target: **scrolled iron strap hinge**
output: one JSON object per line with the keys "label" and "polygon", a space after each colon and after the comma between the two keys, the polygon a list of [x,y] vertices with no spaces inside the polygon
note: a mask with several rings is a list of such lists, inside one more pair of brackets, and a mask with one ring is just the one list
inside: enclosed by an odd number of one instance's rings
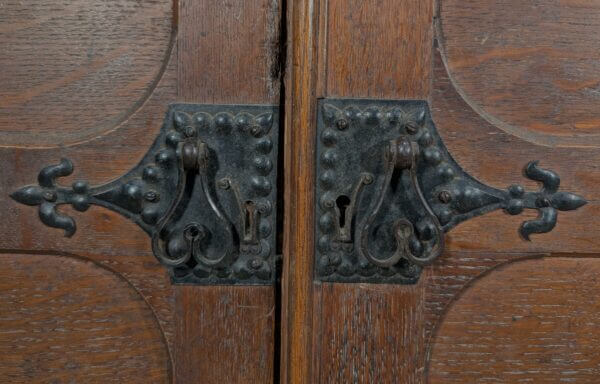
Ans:
{"label": "scrolled iron strap hinge", "polygon": [[461,222],[497,209],[503,209],[514,216],[526,209],[537,209],[539,214],[537,219],[525,221],[520,228],[520,234],[528,241],[531,234],[549,232],[556,224],[558,211],[574,210],[586,204],[586,199],[575,194],[558,191],[560,179],[554,172],[540,168],[535,160],[525,167],[525,176],[542,184],[541,191],[527,193],[521,185],[514,185],[503,191],[484,185],[465,173],[451,157],[436,130],[426,101],[411,101],[331,99],[323,99],[319,102],[317,151],[316,212],[316,250],[315,277],[322,281],[345,282],[394,283],[410,284],[418,281],[423,266],[430,264],[440,256],[444,249],[444,233]]}
{"label": "scrolled iron strap hinge", "polygon": [[162,129],[154,143],[139,164],[124,176],[108,184],[92,187],[83,181],[75,181],[70,188],[57,185],[56,178],[70,175],[74,169],[70,160],[62,159],[59,164],[45,167],[38,175],[38,185],[26,186],[11,194],[12,198],[21,203],[34,206],[39,205],[39,217],[44,224],[64,230],[68,238],[77,231],[74,219],[57,211],[56,206],[69,203],[78,211],[86,211],[92,203],[113,210],[132,220],[150,235],[153,252],[158,260],[168,268],[174,283],[213,285],[218,284],[271,284],[275,278],[275,213],[278,124],[277,107],[270,106],[173,104],[169,107]]}

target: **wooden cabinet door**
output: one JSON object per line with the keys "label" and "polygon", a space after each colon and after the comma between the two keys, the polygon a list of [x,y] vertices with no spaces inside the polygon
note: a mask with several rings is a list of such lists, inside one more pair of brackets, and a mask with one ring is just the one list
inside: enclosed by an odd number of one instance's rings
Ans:
{"label": "wooden cabinet door", "polygon": [[62,186],[84,178],[93,186],[119,178],[139,162],[160,130],[169,103],[279,105],[280,81],[279,40],[281,5],[277,0],[242,1],[148,0],[55,0],[7,1],[0,4],[0,207],[0,245],[0,382],[7,383],[167,383],[194,383],[273,382],[275,376],[275,286],[207,286],[171,284],[167,271],[152,254],[150,238],[141,228],[113,211],[93,205],[84,214],[65,204],[57,209],[77,221],[77,230],[71,238],[64,238],[62,231],[42,225],[36,208],[19,204],[8,195],[24,185],[35,184],[39,169],[67,157],[76,166],[72,175],[59,179]]}
{"label": "wooden cabinet door", "polygon": [[[600,348],[595,341],[598,336],[599,223],[597,218],[600,146],[600,62],[599,57],[600,1],[445,0],[305,0],[289,4],[290,55],[286,99],[286,199],[283,289],[282,375],[284,382],[305,383],[597,383],[600,373]],[[537,191],[541,185],[521,175],[522,167],[532,160],[560,175],[560,188],[585,196],[589,203],[575,211],[559,213],[557,224],[550,233],[532,235],[530,243],[518,237],[519,224],[537,218],[535,209],[513,216],[499,210],[466,221],[446,233],[446,249],[433,265],[425,267],[416,284],[335,283],[319,281],[314,272],[319,259],[315,252],[316,204],[320,203],[315,193],[316,158],[318,99],[357,98],[392,100],[427,100],[435,125],[448,150],[465,172],[486,184],[504,190],[512,184],[521,184],[528,190]]]}
{"label": "wooden cabinet door", "polygon": [[[0,3],[0,229],[0,381],[14,383],[112,382],[143,383],[513,383],[598,382],[600,367],[597,324],[600,265],[596,257],[600,231],[596,218],[599,149],[599,54],[600,2],[589,0],[552,1],[490,0],[236,0],[216,1],[184,0],[39,0],[26,2],[10,0]],[[552,232],[532,235],[529,242],[518,237],[519,224],[545,211],[528,209],[516,216],[497,210],[462,222],[445,235],[445,251],[410,284],[384,284],[380,281],[350,283],[323,281],[315,271],[321,256],[316,250],[319,219],[315,214],[318,166],[317,155],[319,103],[341,99],[381,101],[423,100],[445,146],[466,174],[501,191],[519,183],[528,191],[539,191],[539,184],[520,175],[524,165],[533,160],[560,175],[560,189],[584,196],[589,203],[579,209],[560,213]],[[277,210],[276,251],[282,253],[283,269],[276,283],[259,286],[173,284],[166,269],[154,256],[149,235],[128,219],[108,209],[86,203],[61,205],[57,210],[76,219],[78,230],[69,238],[43,224],[48,212],[13,201],[9,194],[35,182],[40,169],[68,157],[76,168],[59,180],[62,186],[84,179],[93,187],[119,178],[141,161],[160,131],[170,103],[225,105],[269,105],[280,110]],[[63,218],[54,224],[73,233]],[[40,196],[51,204],[55,196]]]}

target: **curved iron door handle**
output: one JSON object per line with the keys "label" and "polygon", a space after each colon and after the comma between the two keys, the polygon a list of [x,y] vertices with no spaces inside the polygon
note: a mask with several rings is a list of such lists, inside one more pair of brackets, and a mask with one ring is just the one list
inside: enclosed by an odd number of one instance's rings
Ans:
{"label": "curved iron door handle", "polygon": [[519,230],[523,239],[530,240],[530,236],[551,231],[557,223],[558,211],[574,210],[586,204],[585,198],[572,193],[559,191],[560,179],[556,173],[540,168],[537,161],[528,163],[524,172],[527,177],[543,184],[538,192],[526,192],[521,185],[513,185],[504,190],[486,186],[465,173],[449,154],[437,132],[426,101],[413,100],[407,101],[352,99],[323,99],[319,101],[317,155],[316,211],[315,276],[320,281],[412,284],[418,281],[423,266],[431,264],[442,254],[444,247],[444,234],[461,222],[500,208],[510,215],[520,214],[525,208],[538,210],[538,219],[524,221]]}
{"label": "curved iron door handle", "polygon": [[153,252],[159,261],[167,267],[174,283],[199,284],[271,284],[275,278],[275,229],[276,165],[278,128],[277,107],[268,106],[173,104],[168,109],[163,126],[154,143],[138,165],[121,178],[107,184],[90,187],[86,181],[75,181],[70,188],[57,185],[56,179],[73,173],[73,165],[69,159],[62,159],[59,164],[45,167],[39,172],[38,185],[24,186],[10,195],[13,199],[26,205],[39,206],[39,217],[45,225],[63,229],[69,238],[76,232],[75,220],[56,209],[58,205],[69,204],[82,213],[92,205],[99,205],[117,212],[132,220],[150,235]]}
{"label": "curved iron door handle", "polygon": [[[221,264],[232,248],[233,236],[229,223],[211,195],[208,187],[207,168],[209,158],[207,145],[203,142],[194,138],[189,138],[179,143],[177,149],[178,159],[177,163],[179,176],[174,198],[166,213],[158,222],[152,236],[152,246],[154,254],[163,264],[175,267],[187,263],[193,257],[198,262],[209,267],[213,267]],[[222,228],[225,229],[227,242],[218,257],[209,257],[200,249],[199,242],[207,236],[207,230],[195,223],[188,224],[184,229],[182,234],[169,240],[167,246],[162,234],[168,224],[175,220],[175,213],[184,196],[186,186],[191,174],[198,174],[201,179],[201,185],[204,196]],[[175,257],[172,255],[181,255]]]}
{"label": "curved iron door handle", "polygon": [[[444,248],[444,239],[443,230],[437,218],[429,206],[420,189],[416,174],[415,153],[418,149],[405,135],[390,141],[384,151],[385,172],[384,179],[376,198],[374,206],[369,209],[370,213],[358,230],[358,234],[356,237],[358,254],[378,266],[388,268],[396,264],[403,258],[417,265],[423,266],[431,263],[441,254]],[[425,212],[424,222],[429,226],[429,235],[427,239],[420,240],[416,238],[413,224],[407,218],[398,218],[393,225],[393,232],[396,243],[396,248],[392,255],[385,258],[380,258],[373,256],[369,249],[369,233],[384,201],[386,189],[390,186],[395,169],[409,173],[409,179],[420,204]],[[421,253],[415,253],[414,249],[420,249]]]}

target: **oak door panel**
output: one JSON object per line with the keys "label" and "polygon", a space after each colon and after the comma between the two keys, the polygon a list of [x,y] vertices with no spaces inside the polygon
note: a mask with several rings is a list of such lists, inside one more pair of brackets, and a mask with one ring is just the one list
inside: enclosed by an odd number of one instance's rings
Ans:
{"label": "oak door panel", "polygon": [[1,144],[25,147],[70,144],[92,138],[105,133],[126,120],[146,101],[160,78],[170,53],[176,32],[173,3],[169,1],[155,0],[140,2],[129,0],[102,2],[79,0],[40,0],[24,2],[12,1],[3,2],[0,18],[0,42],[2,48],[0,82],[0,120]]}
{"label": "oak door panel", "polygon": [[319,358],[322,362],[315,373],[316,382],[331,383],[356,382],[375,383],[390,382],[390,378],[396,378],[397,382],[417,382],[422,374],[420,367],[420,360],[424,345],[424,337],[419,335],[414,325],[424,323],[425,319],[424,283],[409,286],[377,284],[349,284],[323,283],[318,289],[315,304],[318,321],[314,326],[320,330],[319,341]]}
{"label": "oak door panel", "polygon": [[323,87],[319,92],[319,97],[362,98],[425,98],[429,91],[431,75],[431,41],[434,33],[430,23],[434,10],[432,1],[409,0],[399,3],[393,0],[368,0],[364,1],[340,0],[321,1],[320,19],[321,27],[320,55],[319,86]]}
{"label": "oak door panel", "polygon": [[557,146],[598,147],[600,120],[590,105],[598,103],[598,94],[600,62],[600,42],[596,36],[600,27],[600,4],[594,1],[484,1],[478,0],[456,1],[446,0],[439,3],[438,29],[448,70],[456,88],[464,99],[487,120],[512,135],[544,145]]}
{"label": "oak door panel", "polygon": [[[154,366],[146,375],[125,371],[127,382],[246,382],[251,379],[269,383],[274,379],[275,287],[184,287],[172,285],[166,271],[153,256],[149,237],[135,224],[113,212],[94,206],[82,214],[65,205],[58,209],[76,219],[77,231],[72,238],[64,238],[61,231],[43,226],[35,208],[18,204],[7,196],[21,186],[34,183],[39,169],[67,157],[75,164],[74,174],[58,181],[67,185],[82,178],[92,185],[113,181],[138,164],[160,130],[168,104],[180,102],[201,103],[279,104],[279,56],[280,1],[214,2],[156,0],[139,2],[126,0],[96,1],[5,2],[0,20],[0,50],[13,53],[2,57],[0,104],[0,173],[1,255],[33,254],[42,265],[73,256],[115,276],[90,275],[82,283],[71,275],[79,273],[41,274],[31,290],[38,286],[59,290],[71,279],[69,288],[75,292],[97,282],[97,290],[84,293],[91,304],[114,297],[120,307],[134,306],[134,300],[117,300],[121,287],[103,284],[101,279],[116,279],[137,294],[157,321],[150,326],[143,323],[127,337],[152,344],[146,364]],[[137,356],[135,351],[110,356],[113,361],[101,372],[108,373]],[[52,367],[55,376],[70,380],[69,365],[58,358]],[[70,307],[54,308],[56,322],[76,317]],[[46,366],[31,365],[26,373],[41,378]],[[39,349],[38,358],[52,361],[52,350]],[[17,280],[6,280],[2,293],[16,289]],[[123,331],[105,324],[109,336]],[[40,335],[48,339],[48,349],[53,345],[51,332]],[[20,347],[17,340],[8,340],[7,348]],[[24,325],[22,330],[36,331],[35,324]],[[5,308],[2,315],[16,316]],[[80,340],[91,349],[92,341]],[[91,356],[80,361],[92,364]],[[0,265],[0,270],[9,274],[9,269]],[[20,269],[19,262],[26,257],[13,260]]]}
{"label": "oak door panel", "polygon": [[[49,382],[129,382],[133,383],[168,382],[170,374],[170,360],[167,347],[159,324],[152,309],[136,289],[121,275],[115,273],[108,268],[81,257],[68,255],[20,254],[1,254],[0,284],[0,381],[14,383]],[[110,293],[100,296],[98,292]]]}
{"label": "oak door panel", "polygon": [[[476,0],[402,1],[311,0],[289,11],[293,28],[292,80],[288,96],[293,106],[286,130],[298,144],[294,151],[304,160],[301,164],[291,155],[286,163],[294,174],[287,180],[289,198],[304,212],[302,217],[292,216],[293,207],[288,207],[286,285],[288,297],[283,310],[290,317],[284,334],[283,375],[290,382],[420,383],[431,382],[484,382],[487,376],[502,382],[512,382],[511,363],[522,362],[520,377],[544,380],[572,377],[588,381],[596,366],[596,348],[581,343],[580,332],[571,330],[579,312],[585,318],[595,312],[580,295],[593,295],[595,260],[599,246],[598,193],[600,151],[595,141],[598,106],[597,82],[600,72],[593,47],[598,43],[594,1],[498,1]],[[529,243],[518,237],[519,224],[536,216],[535,210],[514,217],[498,211],[462,223],[446,234],[446,251],[432,266],[426,267],[418,283],[411,286],[306,282],[313,279],[314,241],[296,230],[313,229],[316,221],[310,209],[314,204],[314,174],[301,168],[313,163],[317,97],[424,99],[430,103],[433,120],[450,153],[468,174],[497,189],[520,183],[530,190],[538,190],[540,186],[522,176],[523,166],[533,159],[560,175],[562,188],[584,196],[589,204],[575,211],[562,213],[552,233],[534,236]],[[557,311],[536,337],[532,324],[493,321],[519,308],[519,299],[526,294],[533,313],[551,305]],[[537,361],[524,341],[535,340],[540,350],[547,351]],[[502,331],[512,338],[514,349],[503,354]],[[477,339],[476,325],[499,338]],[[586,355],[584,362],[571,359],[579,353]],[[467,313],[482,321],[473,325]],[[553,353],[563,354],[565,359],[552,359]]]}
{"label": "oak door panel", "polygon": [[583,383],[596,383],[600,366],[600,352],[597,345],[598,335],[598,276],[600,262],[595,256],[586,258],[568,257],[527,258],[500,265],[479,276],[460,292],[447,309],[430,346],[430,358],[428,365],[429,383],[458,383],[491,381],[496,382],[517,382],[554,383],[560,381]]}

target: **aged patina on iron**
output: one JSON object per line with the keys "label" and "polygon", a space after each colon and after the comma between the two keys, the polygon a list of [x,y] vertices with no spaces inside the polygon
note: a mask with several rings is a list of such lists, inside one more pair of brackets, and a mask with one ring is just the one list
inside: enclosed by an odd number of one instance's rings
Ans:
{"label": "aged patina on iron", "polygon": [[560,180],[556,173],[540,168],[535,160],[527,164],[524,173],[528,178],[542,183],[541,191],[527,193],[521,185],[513,185],[504,191],[484,185],[465,173],[451,157],[437,133],[426,101],[404,101],[352,99],[321,99],[319,103],[317,139],[316,210],[316,253],[315,274],[317,280],[339,282],[397,283],[408,284],[417,282],[423,266],[431,264],[444,250],[444,234],[459,223],[494,210],[501,209],[512,215],[520,214],[524,209],[536,209],[539,213],[538,219],[525,221],[518,231],[528,241],[531,234],[550,232],[557,222],[557,211],[575,210],[587,203],[583,197],[571,193],[558,191]]}
{"label": "aged patina on iron", "polygon": [[57,211],[56,206],[69,203],[78,211],[86,211],[92,203],[113,210],[134,221],[151,237],[153,252],[160,262],[168,267],[173,282],[196,284],[271,284],[275,278],[275,214],[278,119],[277,107],[267,106],[174,104],[169,107],[162,129],[149,151],[135,168],[119,179],[104,185],[90,187],[86,181],[75,181],[71,188],[57,185],[56,179],[73,173],[73,164],[67,159],[62,159],[59,164],[46,167],[39,173],[37,185],[23,187],[10,196],[18,202],[32,206],[39,205],[39,217],[45,225],[63,229],[68,238],[75,233],[76,225],[73,219]]}

